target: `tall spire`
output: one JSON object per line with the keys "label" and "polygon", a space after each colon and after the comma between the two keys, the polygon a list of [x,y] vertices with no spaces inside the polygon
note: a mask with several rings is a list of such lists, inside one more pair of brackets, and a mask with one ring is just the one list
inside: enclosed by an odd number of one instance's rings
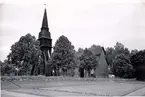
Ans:
{"label": "tall spire", "polygon": [[43,28],[48,28],[48,24],[47,17],[47,12],[45,7],[45,9],[43,18],[42,27]]}
{"label": "tall spire", "polygon": [[43,60],[41,65],[40,66],[40,74],[45,75],[43,74],[47,75],[51,75],[51,71],[49,67],[48,68],[48,63],[47,63],[49,59],[51,56],[52,43],[51,34],[49,31],[47,17],[46,7],[44,11],[44,16],[43,17],[41,31],[40,30],[38,39],[40,42],[40,48],[42,52],[42,56]]}

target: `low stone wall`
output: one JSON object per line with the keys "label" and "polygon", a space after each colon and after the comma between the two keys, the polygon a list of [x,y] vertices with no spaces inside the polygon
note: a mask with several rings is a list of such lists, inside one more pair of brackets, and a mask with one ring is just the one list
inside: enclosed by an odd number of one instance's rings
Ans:
{"label": "low stone wall", "polygon": [[136,79],[128,79],[114,78],[85,78],[71,77],[56,76],[47,77],[43,76],[3,76],[2,75],[1,80],[6,81],[50,81],[57,80],[64,81],[62,80],[71,81],[111,81],[109,80],[116,81],[133,81]]}

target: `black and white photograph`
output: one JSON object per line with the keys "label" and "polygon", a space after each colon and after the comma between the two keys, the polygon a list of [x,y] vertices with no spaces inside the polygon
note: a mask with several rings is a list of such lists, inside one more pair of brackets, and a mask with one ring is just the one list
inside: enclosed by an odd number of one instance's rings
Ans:
{"label": "black and white photograph", "polygon": [[105,96],[103,97],[128,96],[145,96],[145,0],[0,0],[0,70],[1,84],[0,97],[96,97]]}

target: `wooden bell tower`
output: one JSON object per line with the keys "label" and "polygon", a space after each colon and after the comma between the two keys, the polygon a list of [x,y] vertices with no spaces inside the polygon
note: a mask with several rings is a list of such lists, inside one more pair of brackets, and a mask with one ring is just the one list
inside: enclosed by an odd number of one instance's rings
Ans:
{"label": "wooden bell tower", "polygon": [[42,23],[41,31],[40,31],[38,40],[40,41],[40,49],[41,47],[43,61],[40,67],[40,74],[43,75],[48,75],[49,76],[50,75],[49,71],[50,73],[50,68],[48,66],[48,61],[51,56],[52,43],[51,34],[49,31],[47,17],[46,7],[45,9]]}

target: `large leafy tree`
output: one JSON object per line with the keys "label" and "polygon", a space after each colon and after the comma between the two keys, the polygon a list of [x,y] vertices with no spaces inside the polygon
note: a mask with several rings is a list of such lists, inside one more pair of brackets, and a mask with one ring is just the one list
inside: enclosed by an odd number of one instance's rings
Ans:
{"label": "large leafy tree", "polygon": [[135,76],[137,79],[138,80],[145,80],[145,50],[141,50],[143,51],[140,51],[136,53],[131,56],[131,62],[133,66],[135,69]]}
{"label": "large leafy tree", "polygon": [[35,37],[30,34],[28,34],[26,35],[21,37],[16,43],[11,46],[11,51],[9,55],[8,54],[8,59],[10,64],[14,64],[17,69],[19,70],[19,74],[22,75],[30,74],[33,75],[35,70],[34,68],[37,66],[38,66],[39,62],[39,57],[41,54],[41,52],[39,48],[39,43],[36,39]]}
{"label": "large leafy tree", "polygon": [[96,68],[98,64],[96,58],[95,54],[94,56],[93,53],[86,48],[83,53],[79,58],[80,62],[80,68],[84,68],[87,72],[88,70],[88,75],[90,75],[90,71],[91,69],[95,69]]}
{"label": "large leafy tree", "polygon": [[68,38],[63,35],[61,36],[60,36],[58,40],[57,40],[53,49],[53,51],[51,61],[51,68],[55,70],[55,72],[57,72],[56,76],[57,75],[61,74],[60,73],[60,71],[67,73],[67,71],[71,69],[73,70],[76,66],[75,59],[74,54],[75,56],[75,52],[74,47],[68,39]]}
{"label": "large leafy tree", "polygon": [[112,73],[113,65],[113,61],[117,55],[123,54],[128,57],[130,56],[130,50],[129,52],[128,48],[124,47],[125,46],[121,43],[117,42],[115,46],[114,45],[114,49],[113,47],[108,47],[106,50],[106,56],[110,66],[111,70]]}
{"label": "large leafy tree", "polygon": [[112,61],[116,56],[120,54],[125,54],[123,55],[129,56],[130,53],[127,47],[126,49],[123,44],[118,42],[117,42],[115,46],[114,45],[114,49],[113,47],[108,47],[106,50],[106,54],[109,64],[112,65]]}
{"label": "large leafy tree", "polygon": [[132,78],[133,77],[133,73],[134,71],[133,66],[132,66],[130,61],[129,58],[130,57],[128,57],[124,54],[121,54],[117,55],[113,61],[113,74],[114,72],[115,76],[125,78]]}

